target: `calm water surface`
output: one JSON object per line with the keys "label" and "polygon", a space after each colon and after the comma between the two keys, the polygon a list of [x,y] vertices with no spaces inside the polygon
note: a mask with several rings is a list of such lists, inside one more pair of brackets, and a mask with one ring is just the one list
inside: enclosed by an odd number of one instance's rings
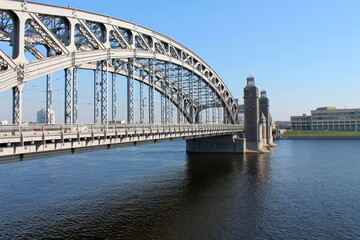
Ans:
{"label": "calm water surface", "polygon": [[278,141],[279,147],[273,149],[273,153],[264,155],[206,154],[186,155],[184,141],[119,149],[0,165],[0,239],[192,239],[196,240],[209,239],[360,239],[360,141],[305,140],[297,141]]}

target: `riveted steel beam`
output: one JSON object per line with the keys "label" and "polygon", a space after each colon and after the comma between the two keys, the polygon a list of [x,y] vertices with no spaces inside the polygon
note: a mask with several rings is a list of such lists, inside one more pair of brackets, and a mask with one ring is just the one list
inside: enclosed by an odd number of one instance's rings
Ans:
{"label": "riveted steel beam", "polygon": [[154,65],[155,60],[151,59],[148,59],[149,77],[149,123],[154,123],[155,115],[155,102],[154,100],[155,88],[154,77],[155,79],[154,72]]}
{"label": "riveted steel beam", "polygon": [[46,113],[46,123],[49,124],[51,123],[51,116],[50,116],[52,109],[52,74],[47,74],[46,79]]}
{"label": "riveted steel beam", "polygon": [[73,122],[73,87],[72,89],[73,83],[73,69],[71,68],[67,68],[64,70],[65,74],[65,89],[64,114],[64,123],[67,124],[72,124]]}
{"label": "riveted steel beam", "polygon": [[[116,110],[117,112],[116,105],[116,77],[117,75],[114,71],[112,74],[112,122],[115,123],[116,121]],[[114,65],[115,67],[115,64]]]}
{"label": "riveted steel beam", "polygon": [[12,123],[15,124],[21,124],[22,122],[22,108],[23,98],[22,100],[23,92],[23,86],[25,85],[18,85],[20,86],[13,87],[13,108],[12,106],[13,112],[13,119]]}
{"label": "riveted steel beam", "polygon": [[103,124],[107,124],[108,122],[108,70],[108,63],[106,60],[102,60],[104,61],[101,61],[101,123]]}
{"label": "riveted steel beam", "polygon": [[144,123],[144,109],[145,105],[144,88],[144,80],[145,76],[144,75],[144,71],[142,70],[140,70],[140,76],[141,82],[140,80],[140,85],[139,92],[140,90],[139,97],[139,121],[140,123]]}
{"label": "riveted steel beam", "polygon": [[128,69],[127,84],[127,123],[130,124],[134,123],[134,81],[133,77],[134,71],[134,59],[130,58],[129,60],[128,58],[127,71]]}
{"label": "riveted steel beam", "polygon": [[94,123],[96,124],[100,123],[99,119],[100,115],[100,107],[101,89],[101,84],[100,75],[101,67],[101,63],[102,62],[98,61],[94,64],[96,65],[94,72]]}
{"label": "riveted steel beam", "polygon": [[73,123],[77,123],[78,117],[78,66],[75,66],[73,69],[73,93],[72,91],[73,95],[72,110],[73,112],[72,116],[73,118]]}

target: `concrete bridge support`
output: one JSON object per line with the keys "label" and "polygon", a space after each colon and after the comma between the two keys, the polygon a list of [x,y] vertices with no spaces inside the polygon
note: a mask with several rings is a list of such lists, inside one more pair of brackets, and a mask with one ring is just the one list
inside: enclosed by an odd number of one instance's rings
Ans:
{"label": "concrete bridge support", "polygon": [[250,75],[247,79],[247,85],[244,89],[244,112],[245,124],[246,146],[248,152],[261,153],[270,152],[266,148],[263,140],[267,134],[264,128],[265,121],[265,117],[262,112],[260,116],[259,97],[259,93],[258,89],[255,85],[254,77]]}
{"label": "concrete bridge support", "polygon": [[232,135],[218,136],[199,138],[186,140],[186,151],[189,153],[246,153],[246,139],[239,136],[239,135],[236,134]]}

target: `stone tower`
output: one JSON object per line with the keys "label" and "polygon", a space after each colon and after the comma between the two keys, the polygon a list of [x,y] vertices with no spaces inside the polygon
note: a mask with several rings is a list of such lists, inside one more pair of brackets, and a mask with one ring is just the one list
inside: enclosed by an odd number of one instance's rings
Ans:
{"label": "stone tower", "polygon": [[269,107],[269,100],[266,95],[266,91],[264,90],[262,90],[260,94],[260,100],[259,98],[260,108],[260,114],[264,114],[265,118],[266,130],[266,136],[263,137],[266,138],[266,143],[268,146],[272,146],[276,144],[273,143],[272,128],[272,120]]}
{"label": "stone tower", "polygon": [[266,131],[265,136],[263,136],[266,140],[266,144],[270,144],[270,124],[269,107],[269,100],[266,95],[266,91],[264,90],[263,89],[260,93],[260,97],[259,101],[260,107],[260,114],[264,114],[265,119]]}
{"label": "stone tower", "polygon": [[259,130],[259,94],[258,89],[255,85],[254,77],[251,75],[247,77],[247,84],[244,90],[244,116],[245,124],[246,144],[247,149],[251,150],[258,151],[260,147]]}

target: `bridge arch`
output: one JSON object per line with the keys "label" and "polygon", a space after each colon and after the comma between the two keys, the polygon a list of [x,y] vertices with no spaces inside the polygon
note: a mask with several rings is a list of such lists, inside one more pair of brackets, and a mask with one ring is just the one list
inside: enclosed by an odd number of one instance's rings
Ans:
{"label": "bridge arch", "polygon": [[[0,74],[0,92],[13,88],[14,89],[33,79],[50,74],[56,71],[75,68],[95,70],[98,62],[105,62],[108,72],[112,72],[129,77],[129,72],[125,69],[112,70],[112,62],[120,61],[125,62],[130,59],[135,62],[133,67],[146,73],[143,80],[136,74],[131,78],[152,85],[147,78],[156,77],[160,83],[167,81],[170,88],[177,94],[167,92],[169,88],[163,88],[157,85],[155,90],[166,96],[183,114],[189,122],[194,122],[196,114],[205,108],[200,106],[206,105],[210,106],[206,99],[207,93],[215,96],[213,106],[222,106],[229,123],[236,123],[238,105],[223,81],[209,65],[193,52],[181,44],[166,36],[147,28],[125,21],[106,16],[70,8],[59,7],[36,3],[22,2],[7,0],[0,0],[1,5],[0,12],[9,12],[18,19],[19,27],[16,34],[7,34],[0,30],[0,41],[10,41],[16,44],[15,49],[27,49],[37,60],[29,62],[24,58],[24,51],[18,52],[18,56],[9,56],[0,49],[0,60],[2,67]],[[180,68],[185,73],[191,75],[193,88],[197,88],[197,92],[188,89],[177,87],[175,82],[162,71],[151,72],[145,63],[148,59],[159,64],[166,64]],[[37,45],[45,46],[49,51],[46,53],[39,49]],[[32,27],[32,31],[26,31],[25,26],[26,21]]]}

